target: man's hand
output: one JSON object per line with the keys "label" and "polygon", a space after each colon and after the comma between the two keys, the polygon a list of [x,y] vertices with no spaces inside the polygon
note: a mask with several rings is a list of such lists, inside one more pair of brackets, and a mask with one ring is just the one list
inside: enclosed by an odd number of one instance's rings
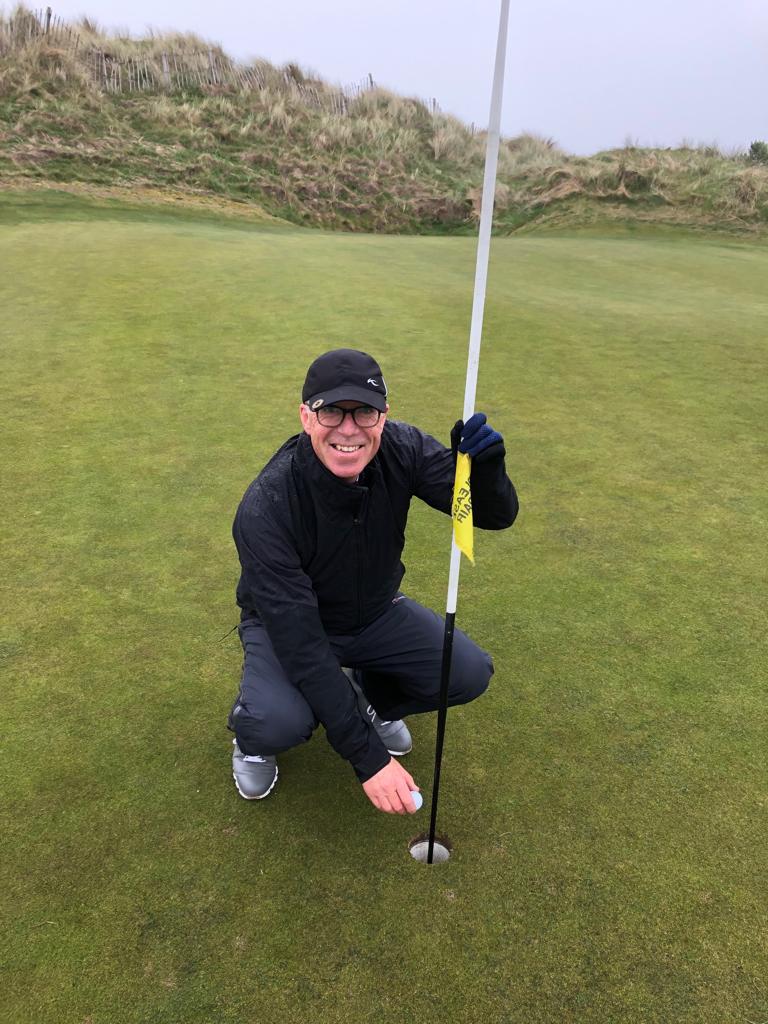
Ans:
{"label": "man's hand", "polygon": [[503,439],[500,433],[489,426],[484,413],[479,412],[474,414],[465,425],[462,420],[457,421],[451,433],[451,445],[455,457],[457,452],[469,454],[477,464],[505,456],[505,449]]}
{"label": "man's hand", "polygon": [[377,809],[387,813],[415,813],[416,809],[410,794],[412,790],[419,791],[418,787],[411,776],[393,756],[388,764],[368,780],[362,784],[366,794]]}

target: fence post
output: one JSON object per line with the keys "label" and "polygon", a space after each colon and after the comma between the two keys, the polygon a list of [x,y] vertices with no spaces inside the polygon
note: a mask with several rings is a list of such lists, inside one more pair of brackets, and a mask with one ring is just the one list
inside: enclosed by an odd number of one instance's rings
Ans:
{"label": "fence post", "polygon": [[166,88],[170,91],[171,85],[170,71],[169,67],[167,53],[162,51],[162,63],[163,81]]}
{"label": "fence post", "polygon": [[45,12],[45,35],[49,34],[50,27],[52,15],[52,7],[48,6]]}
{"label": "fence post", "polygon": [[371,73],[369,73],[368,76],[369,87],[371,90],[375,88],[375,85],[373,77]]}
{"label": "fence post", "polygon": [[218,82],[217,75],[214,58],[213,50],[209,48],[208,53],[208,59],[209,67],[211,78],[211,83],[215,85],[219,84]]}

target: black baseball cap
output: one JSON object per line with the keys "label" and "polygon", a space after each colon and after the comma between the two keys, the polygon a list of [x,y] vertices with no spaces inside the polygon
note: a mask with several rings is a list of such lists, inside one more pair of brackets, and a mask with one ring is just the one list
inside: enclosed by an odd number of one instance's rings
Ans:
{"label": "black baseball cap", "polygon": [[315,412],[322,406],[345,400],[355,400],[368,405],[382,412],[386,410],[387,388],[380,367],[370,355],[358,350],[342,348],[327,352],[318,357],[309,367],[302,392],[302,402]]}

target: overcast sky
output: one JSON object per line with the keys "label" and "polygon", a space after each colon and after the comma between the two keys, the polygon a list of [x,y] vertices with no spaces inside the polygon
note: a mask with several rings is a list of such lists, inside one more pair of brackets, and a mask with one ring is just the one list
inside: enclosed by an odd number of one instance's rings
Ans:
{"label": "overcast sky", "polygon": [[[632,140],[644,145],[675,145],[683,141],[717,143],[725,149],[747,148],[754,139],[768,139],[768,0],[642,0],[628,5],[611,0],[512,0],[502,130],[508,136],[526,130],[550,137],[571,152],[587,154]],[[292,60],[317,71],[329,81],[351,84],[372,74],[376,82],[402,94],[437,99],[442,109],[481,126],[487,123],[500,0],[247,0],[191,0],[51,0],[54,12],[67,20],[86,13],[108,28],[122,27],[140,35],[148,27],[194,31],[238,58],[263,57],[277,65]]]}

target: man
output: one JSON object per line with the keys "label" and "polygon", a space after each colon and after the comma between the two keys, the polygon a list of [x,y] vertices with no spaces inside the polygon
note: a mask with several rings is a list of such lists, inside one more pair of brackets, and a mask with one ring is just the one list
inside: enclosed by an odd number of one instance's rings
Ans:
{"label": "man", "polygon": [[[262,799],[272,791],[278,776],[276,755],[308,739],[320,722],[333,748],[351,764],[370,801],[382,812],[403,814],[416,811],[411,793],[419,788],[396,759],[412,749],[404,717],[438,708],[444,620],[398,590],[405,570],[400,560],[410,499],[415,495],[443,513],[450,514],[457,450],[470,453],[474,524],[483,529],[510,527],[517,514],[517,497],[505,470],[503,440],[480,413],[453,428],[451,449],[409,424],[388,420],[387,388],[379,366],[366,352],[340,348],[319,356],[308,369],[299,410],[303,432],[286,441],[246,491],[232,527],[242,569],[237,592],[244,663],[240,692],[228,720],[234,734],[233,773],[238,792],[246,799]],[[455,630],[448,704],[467,703],[485,692],[493,669],[491,658],[459,630]]]}

